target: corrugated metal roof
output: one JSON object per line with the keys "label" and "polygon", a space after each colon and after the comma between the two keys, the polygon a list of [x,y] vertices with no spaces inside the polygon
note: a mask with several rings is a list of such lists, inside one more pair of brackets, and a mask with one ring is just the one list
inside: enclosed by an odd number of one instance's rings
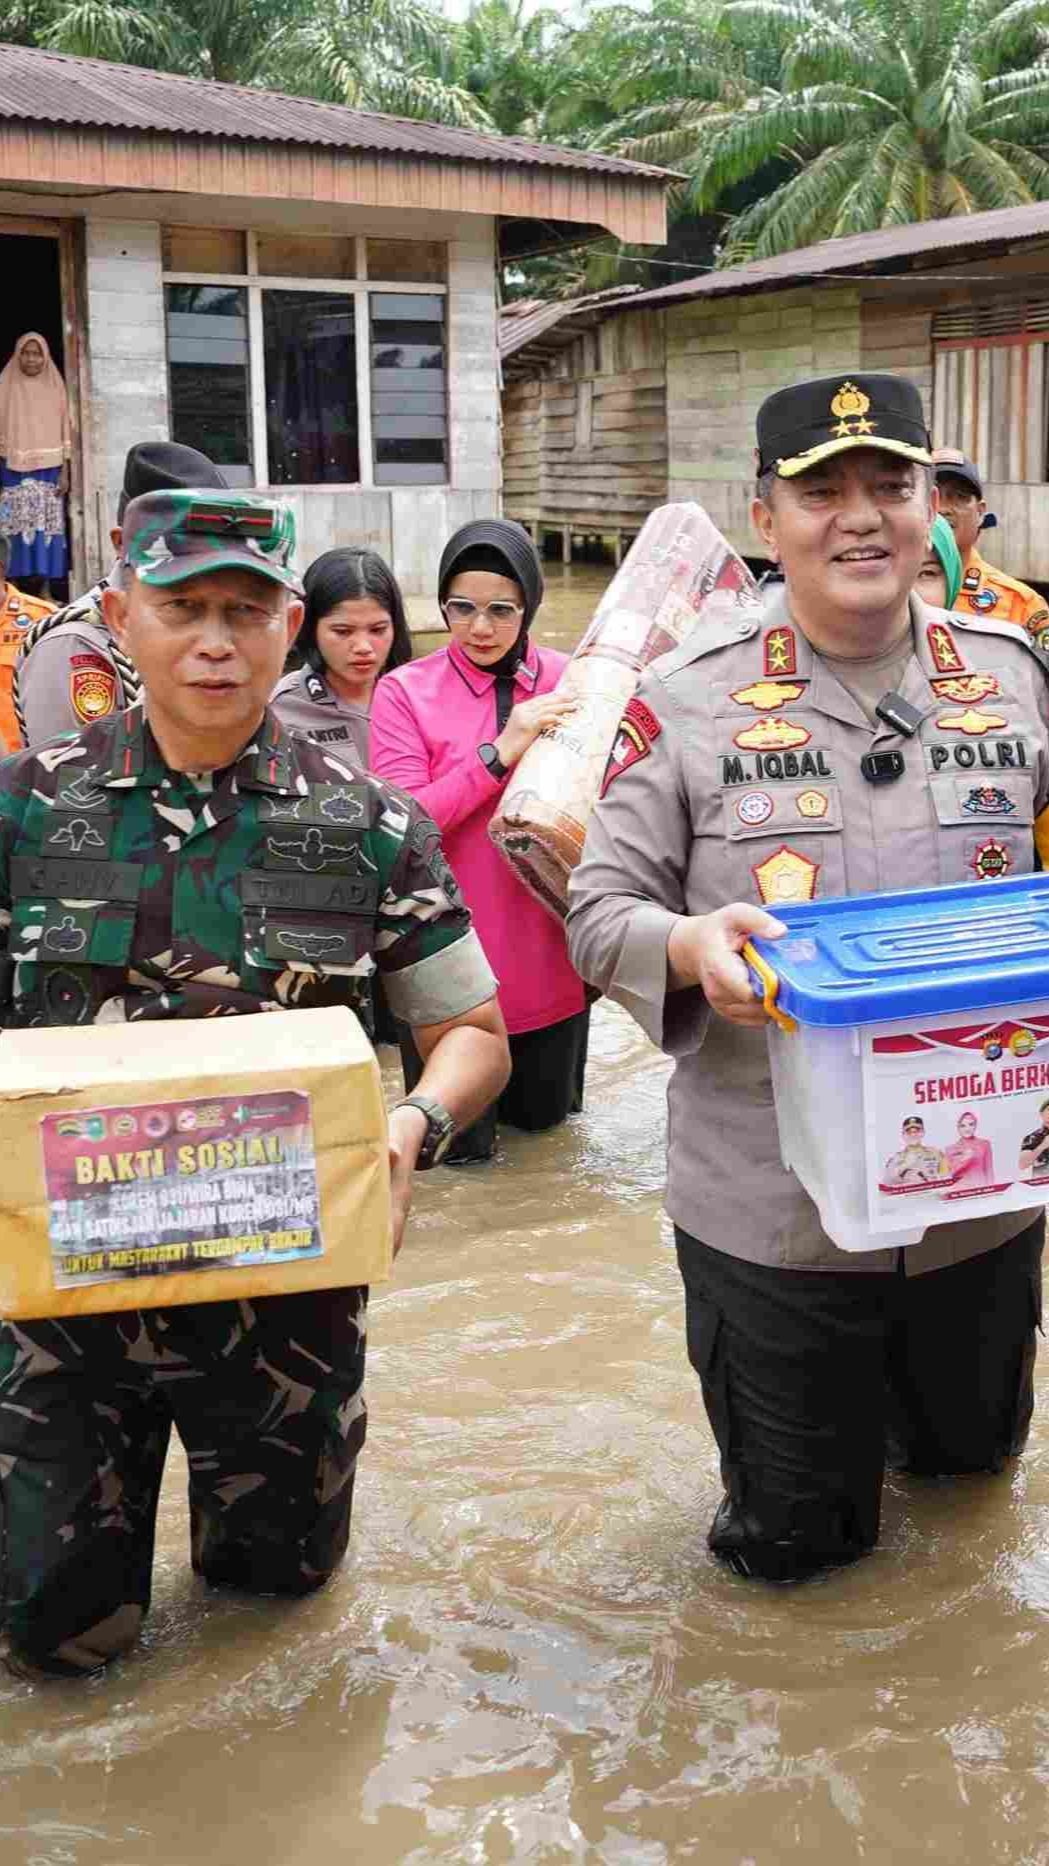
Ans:
{"label": "corrugated metal roof", "polygon": [[[546,301],[537,299],[511,301],[501,309],[499,324],[499,348],[504,361],[524,347],[533,343],[567,321],[576,321],[626,297],[635,297],[640,293],[636,284],[613,288],[581,298]],[[565,336],[566,343],[576,334],[573,330]]]}
{"label": "corrugated metal roof", "polygon": [[633,302],[638,305],[658,306],[692,298],[742,293],[768,286],[802,285],[811,277],[868,270],[902,260],[925,258],[932,253],[956,253],[989,245],[1049,236],[1049,201],[1024,206],[934,220],[830,240],[771,258],[683,279],[639,294]]}
{"label": "corrugated metal roof", "polygon": [[4,44],[0,46],[0,118],[63,126],[101,127],[123,131],[212,137],[241,142],[289,143],[453,161],[604,172],[640,180],[668,181],[668,172],[612,157],[356,110],[274,92],[154,72],[146,69]]}

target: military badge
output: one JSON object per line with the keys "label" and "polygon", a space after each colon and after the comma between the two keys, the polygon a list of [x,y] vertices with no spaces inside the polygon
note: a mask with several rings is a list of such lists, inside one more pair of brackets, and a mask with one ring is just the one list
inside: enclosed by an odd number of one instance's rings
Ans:
{"label": "military badge", "polygon": [[1000,787],[990,786],[980,786],[972,789],[962,804],[962,809],[972,815],[1005,815],[1015,812],[1016,805]]}
{"label": "military badge", "polygon": [[968,865],[979,880],[997,879],[1002,878],[1009,872],[1013,864],[1009,851],[1003,844],[992,837],[977,846]]}
{"label": "military badge", "polygon": [[927,627],[927,640],[934,667],[939,674],[950,674],[964,672],[966,667],[955,643],[952,632],[945,623],[933,622]]}
{"label": "military badge", "polygon": [[834,438],[841,439],[872,433],[878,424],[866,420],[871,405],[869,397],[851,381],[844,381],[830,402],[830,411],[837,419],[838,425],[832,430]]}
{"label": "military badge", "polygon": [[821,865],[801,853],[783,845],[752,870],[762,903],[766,905],[775,905],[810,900],[814,896],[817,877]]}
{"label": "military badge", "polygon": [[938,697],[966,705],[977,702],[984,698],[1000,696],[1001,688],[997,677],[989,673],[973,673],[952,677],[930,679],[930,686]]}
{"label": "military badge", "polygon": [[73,655],[70,660],[70,699],[76,718],[88,725],[116,711],[118,695],[116,675],[107,661],[100,654]]}
{"label": "military badge", "polygon": [[733,702],[757,711],[774,711],[801,698],[804,691],[804,684],[796,682],[780,682],[766,680],[756,682],[744,688],[733,690],[729,696]]}
{"label": "military badge", "polygon": [[737,801],[735,807],[737,817],[746,827],[757,827],[768,821],[773,813],[774,805],[773,799],[767,792],[755,790],[744,793]]}
{"label": "military badge", "polygon": [[999,730],[1006,727],[1008,722],[1003,716],[994,713],[982,712],[973,708],[967,708],[964,712],[957,714],[944,714],[936,720],[937,729],[961,732],[967,736],[981,737],[991,731]]}
{"label": "military badge", "polygon": [[774,678],[779,675],[793,676],[797,670],[796,640],[793,629],[785,625],[779,625],[766,632],[763,643],[763,670],[766,678]]}
{"label": "military badge", "polygon": [[809,820],[818,820],[826,817],[829,807],[829,800],[825,792],[815,789],[808,789],[799,793],[795,800],[798,813]]}
{"label": "military badge", "polygon": [[733,743],[742,750],[765,751],[792,749],[807,744],[812,736],[808,731],[783,719],[763,717],[734,735]]}
{"label": "military badge", "polygon": [[615,779],[628,769],[648,756],[653,742],[662,733],[662,724],[648,706],[635,695],[628,703],[618,729],[605,771],[600,794],[604,796]]}

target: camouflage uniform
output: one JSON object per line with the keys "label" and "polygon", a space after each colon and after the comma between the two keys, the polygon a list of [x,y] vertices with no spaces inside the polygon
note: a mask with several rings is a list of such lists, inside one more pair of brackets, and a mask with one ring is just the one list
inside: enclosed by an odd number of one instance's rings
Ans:
{"label": "camouflage uniform", "polygon": [[[332,1004],[361,1005],[376,963],[397,1014],[410,1024],[437,1023],[492,997],[496,987],[432,825],[413,801],[266,716],[255,740],[207,786],[165,767],[141,709],[135,709],[0,765],[0,940],[4,946],[3,1021],[8,1026],[195,1017]],[[172,1419],[189,1455],[193,1567],[209,1580],[264,1591],[308,1592],[330,1574],[346,1548],[356,1457],[366,1433],[363,1395],[365,1289],[342,1289],[263,1299],[0,1326],[0,1445],[7,1627],[12,1658],[53,1671],[78,1671],[130,1643],[148,1605],[155,1508]]]}

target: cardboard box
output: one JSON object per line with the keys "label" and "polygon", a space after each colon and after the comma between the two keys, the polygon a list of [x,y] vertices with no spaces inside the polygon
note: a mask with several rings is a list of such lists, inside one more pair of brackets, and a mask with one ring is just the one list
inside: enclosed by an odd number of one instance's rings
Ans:
{"label": "cardboard box", "polygon": [[83,1314],[280,1294],[299,1290],[370,1283],[388,1277],[392,1259],[386,1111],[378,1065],[357,1018],[344,1007],[229,1018],[10,1031],[0,1039],[0,1315],[12,1319]]}

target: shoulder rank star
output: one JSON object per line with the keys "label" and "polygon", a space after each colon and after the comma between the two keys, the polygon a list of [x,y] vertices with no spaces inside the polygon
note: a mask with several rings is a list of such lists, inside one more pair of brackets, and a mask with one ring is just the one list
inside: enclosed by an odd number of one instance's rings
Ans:
{"label": "shoulder rank star", "polygon": [[930,654],[935,668],[940,675],[965,672],[965,665],[956,645],[950,628],[944,623],[935,622],[928,625],[927,638]]}
{"label": "shoulder rank star", "polygon": [[763,671],[766,678],[782,675],[794,675],[797,670],[797,659],[795,638],[793,628],[781,624],[766,632],[763,643]]}

